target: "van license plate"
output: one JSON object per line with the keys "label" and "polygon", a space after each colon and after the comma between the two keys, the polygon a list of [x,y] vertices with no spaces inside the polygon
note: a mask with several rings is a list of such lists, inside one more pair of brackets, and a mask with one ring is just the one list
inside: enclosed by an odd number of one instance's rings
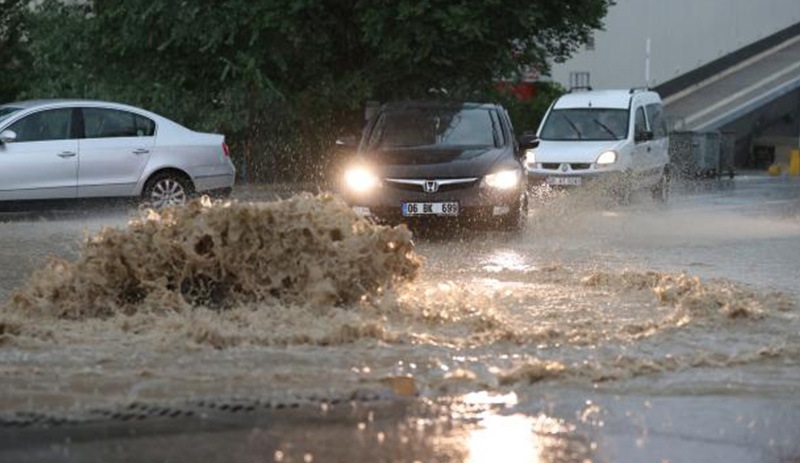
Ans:
{"label": "van license plate", "polygon": [[569,177],[553,176],[549,176],[546,181],[548,185],[567,185],[572,186],[581,185],[582,178],[578,177]]}
{"label": "van license plate", "polygon": [[451,216],[457,216],[459,212],[459,202],[443,202],[429,203],[423,202],[421,203],[402,203],[402,214],[406,217],[426,215]]}

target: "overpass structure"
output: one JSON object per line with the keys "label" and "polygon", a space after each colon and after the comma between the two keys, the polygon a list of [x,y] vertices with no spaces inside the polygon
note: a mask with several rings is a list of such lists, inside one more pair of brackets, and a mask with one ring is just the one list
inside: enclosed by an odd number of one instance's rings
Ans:
{"label": "overpass structure", "polygon": [[727,58],[730,66],[712,65],[704,71],[700,69],[693,81],[691,77],[681,82],[667,83],[655,89],[661,91],[666,109],[675,130],[703,132],[708,131],[720,131],[732,134],[735,139],[734,164],[739,167],[762,167],[773,162],[787,162],[791,150],[800,146],[800,27],[794,27],[784,32],[777,40],[772,38],[763,43],[752,44],[750,52],[734,54]]}

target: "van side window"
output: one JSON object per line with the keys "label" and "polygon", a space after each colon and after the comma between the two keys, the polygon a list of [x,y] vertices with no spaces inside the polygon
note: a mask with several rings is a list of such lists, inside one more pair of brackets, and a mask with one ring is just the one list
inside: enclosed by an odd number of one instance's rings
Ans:
{"label": "van side window", "polygon": [[635,117],[635,129],[634,133],[637,134],[644,132],[648,130],[646,122],[645,112],[643,107],[639,107],[636,112]]}
{"label": "van side window", "polygon": [[647,115],[650,122],[650,126],[655,139],[663,138],[667,136],[666,121],[663,112],[663,106],[657,103],[653,103],[646,106]]}

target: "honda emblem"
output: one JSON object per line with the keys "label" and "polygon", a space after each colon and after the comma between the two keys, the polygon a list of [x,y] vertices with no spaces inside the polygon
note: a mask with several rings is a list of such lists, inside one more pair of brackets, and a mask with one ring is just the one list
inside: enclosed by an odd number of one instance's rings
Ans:
{"label": "honda emblem", "polygon": [[434,193],[438,191],[439,185],[437,181],[425,181],[423,185],[424,192],[429,193]]}

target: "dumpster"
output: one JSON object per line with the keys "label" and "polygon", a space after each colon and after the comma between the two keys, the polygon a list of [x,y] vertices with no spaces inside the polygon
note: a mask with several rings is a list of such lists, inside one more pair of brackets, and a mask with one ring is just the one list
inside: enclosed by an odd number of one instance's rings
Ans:
{"label": "dumpster", "polygon": [[670,135],[670,166],[672,174],[682,179],[697,179],[718,178],[724,173],[733,176],[734,149],[735,137],[731,132],[723,134],[716,131],[706,132],[684,131],[672,131]]}

